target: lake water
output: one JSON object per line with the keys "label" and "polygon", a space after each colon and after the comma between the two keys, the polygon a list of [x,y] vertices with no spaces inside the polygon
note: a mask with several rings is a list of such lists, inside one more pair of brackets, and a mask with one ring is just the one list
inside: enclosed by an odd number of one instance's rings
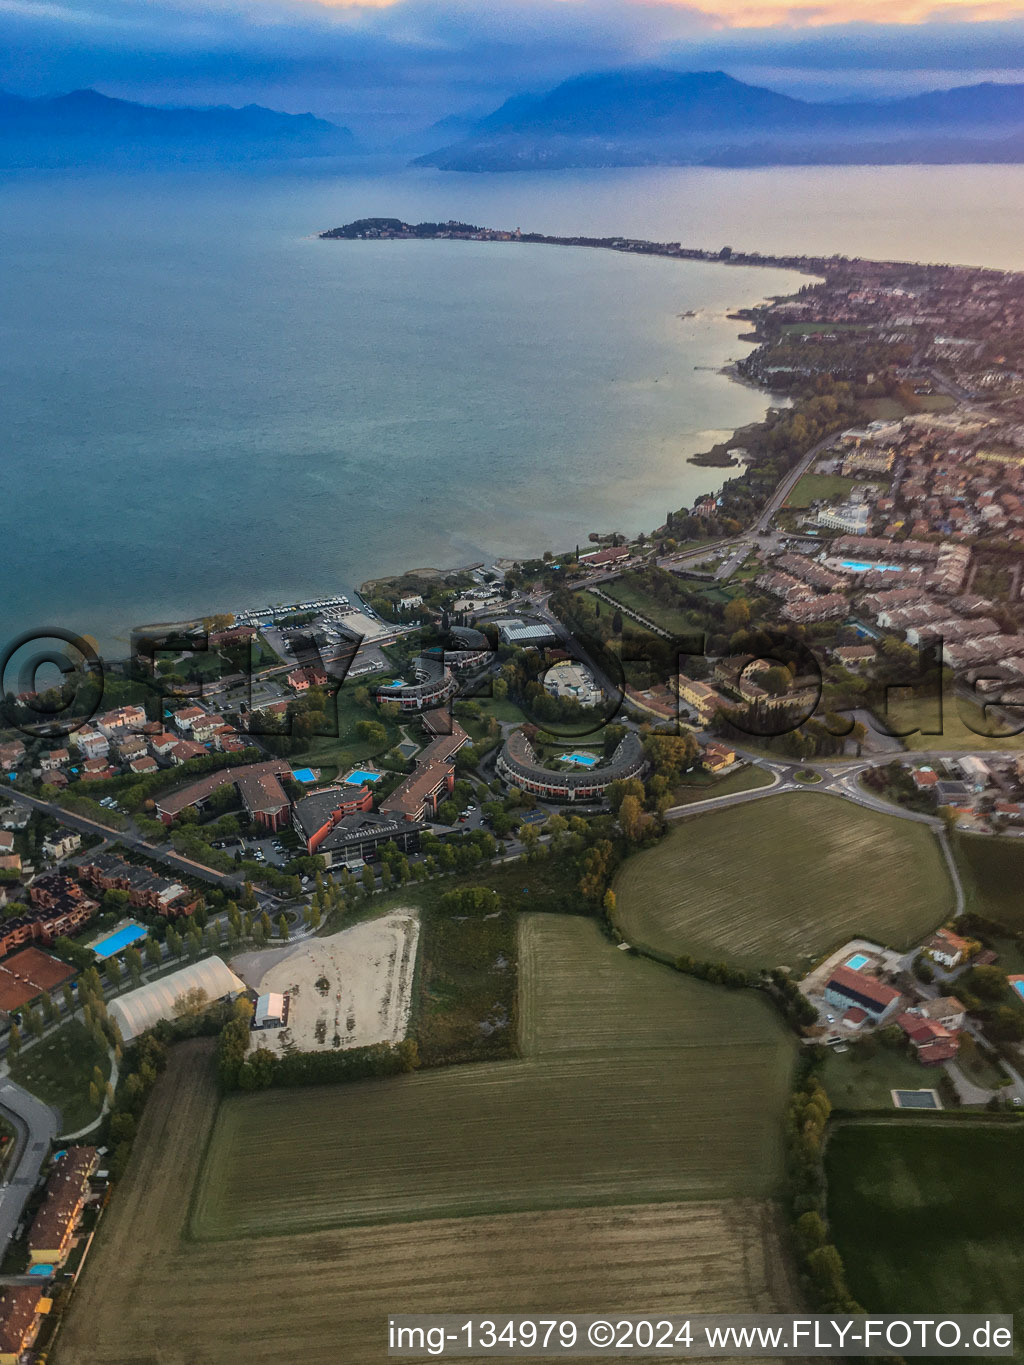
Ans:
{"label": "lake water", "polygon": [[317,168],[120,177],[23,173],[0,181],[0,367],[5,568],[0,641],[21,630],[56,624],[91,634],[118,653],[134,623],[349,590],[368,576],[416,565],[446,566],[506,554],[567,548],[595,530],[648,528],[717,483],[717,473],[686,464],[686,457],[763,412],[767,397],[723,378],[716,369],[749,349],[725,313],[797,284],[794,274],[506,244],[317,242],[315,232],[365,214],[450,218],[553,232],[621,233],[696,243],[1024,265],[1021,168],[862,168],[765,171],[656,170],[484,176],[418,171],[357,172]]}

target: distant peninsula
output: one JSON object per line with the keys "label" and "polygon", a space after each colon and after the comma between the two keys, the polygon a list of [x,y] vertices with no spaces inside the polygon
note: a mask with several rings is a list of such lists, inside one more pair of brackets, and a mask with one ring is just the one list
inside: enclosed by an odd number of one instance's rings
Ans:
{"label": "distant peninsula", "polygon": [[[680,259],[705,261],[736,265],[787,268],[811,273],[826,274],[848,259],[840,256],[818,257],[741,252],[727,245],[714,249],[683,246],[681,242],[662,242],[618,236],[598,237],[579,235],[556,235],[510,229],[490,228],[455,220],[440,222],[427,221],[413,224],[394,217],[367,217],[318,233],[320,240],[407,240],[424,239],[502,242],[597,248],[637,254],[656,255]],[[747,315],[742,312],[737,317],[743,320]]]}

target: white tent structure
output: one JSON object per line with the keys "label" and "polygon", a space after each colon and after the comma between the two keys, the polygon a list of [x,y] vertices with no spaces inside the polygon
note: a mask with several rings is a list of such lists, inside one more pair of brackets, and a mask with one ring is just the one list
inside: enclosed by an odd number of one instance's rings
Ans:
{"label": "white tent structure", "polygon": [[219,957],[212,956],[126,993],[110,1002],[109,1015],[118,1025],[125,1041],[129,1041],[163,1019],[173,1019],[179,1012],[177,1004],[184,995],[197,990],[204,991],[210,1003],[228,996],[234,997],[246,991],[244,984]]}

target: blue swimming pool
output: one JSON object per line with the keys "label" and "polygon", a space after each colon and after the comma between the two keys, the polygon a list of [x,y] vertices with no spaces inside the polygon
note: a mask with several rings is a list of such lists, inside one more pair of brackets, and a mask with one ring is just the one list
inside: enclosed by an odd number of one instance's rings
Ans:
{"label": "blue swimming pool", "polygon": [[316,776],[312,769],[307,767],[297,770],[293,770],[292,777],[301,783],[310,784],[316,782]]}
{"label": "blue swimming pool", "polygon": [[31,1276],[49,1277],[53,1275],[55,1267],[51,1264],[37,1264],[30,1267],[27,1272]]}
{"label": "blue swimming pool", "polygon": [[571,763],[577,766],[588,768],[595,766],[599,759],[594,755],[578,751],[573,751],[568,753],[564,753],[559,756],[560,761]]}
{"label": "blue swimming pool", "polygon": [[1024,1001],[1024,979],[1017,979],[1012,981],[1013,988]]}
{"label": "blue swimming pool", "polygon": [[136,922],[130,922],[115,933],[92,945],[92,950],[98,959],[104,960],[120,952],[125,948],[135,942],[146,937],[148,932],[145,926]]}
{"label": "blue swimming pool", "polygon": [[373,784],[381,779],[382,774],[376,771],[359,768],[355,768],[344,779],[345,784],[358,785],[362,785],[365,783]]}
{"label": "blue swimming pool", "polygon": [[868,963],[869,959],[865,954],[857,954],[847,961],[846,966],[853,970],[860,970]]}
{"label": "blue swimming pool", "polygon": [[892,564],[880,563],[869,563],[847,560],[840,561],[842,567],[854,572],[864,572],[872,570],[889,571],[898,571],[904,566]]}

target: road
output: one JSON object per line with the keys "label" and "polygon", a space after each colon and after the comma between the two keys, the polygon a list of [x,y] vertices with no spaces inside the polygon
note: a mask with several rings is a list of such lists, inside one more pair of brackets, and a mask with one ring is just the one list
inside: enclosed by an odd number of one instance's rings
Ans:
{"label": "road", "polygon": [[66,810],[57,804],[46,802],[14,789],[5,792],[6,798],[46,814],[66,826],[81,832],[99,835],[105,839],[112,840],[188,874],[219,886],[237,888],[242,886],[244,879],[239,873],[222,873],[184,857],[165,846],[157,846],[128,831],[119,831],[90,818]]}
{"label": "road", "polygon": [[23,1213],[25,1205],[38,1179],[43,1164],[49,1153],[51,1144],[60,1129],[56,1112],[5,1076],[0,1085],[0,1110],[16,1129],[18,1146],[14,1165],[8,1167],[8,1179],[0,1190],[0,1248],[6,1248]]}

